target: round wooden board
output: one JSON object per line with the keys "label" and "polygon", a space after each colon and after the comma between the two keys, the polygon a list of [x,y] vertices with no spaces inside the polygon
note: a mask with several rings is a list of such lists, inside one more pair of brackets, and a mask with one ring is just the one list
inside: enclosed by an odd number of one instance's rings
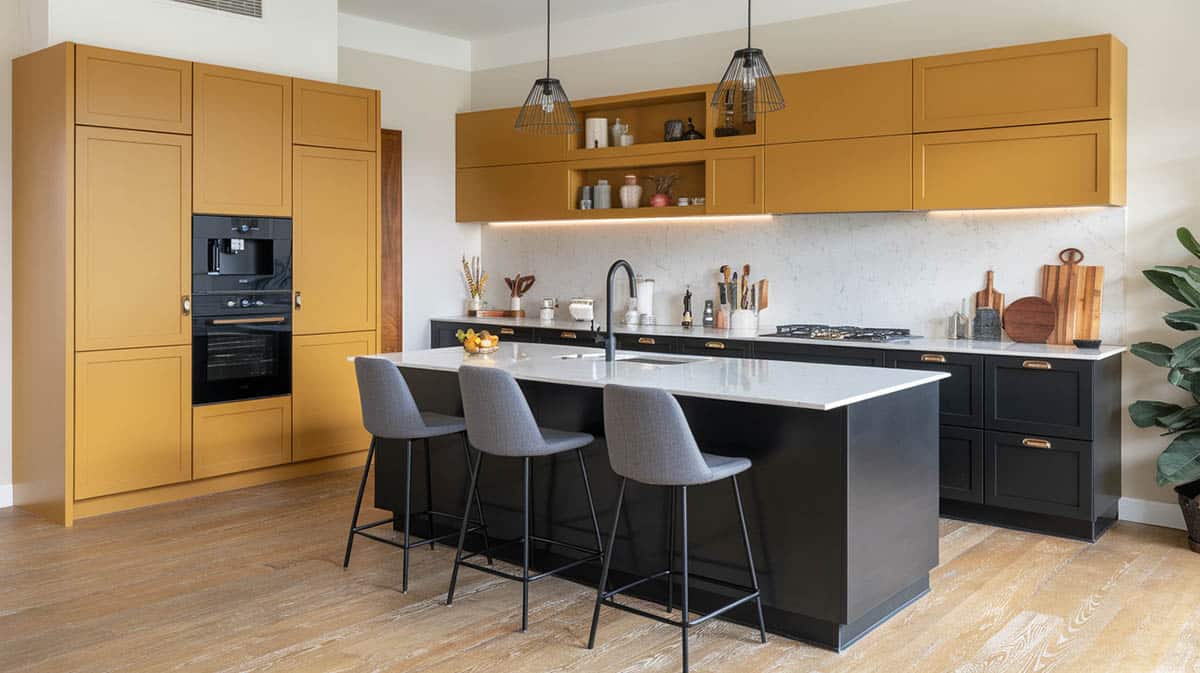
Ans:
{"label": "round wooden board", "polygon": [[1004,331],[1014,341],[1026,343],[1045,343],[1056,327],[1056,311],[1054,305],[1041,297],[1031,296],[1019,299],[1010,304],[1004,311],[1003,322]]}

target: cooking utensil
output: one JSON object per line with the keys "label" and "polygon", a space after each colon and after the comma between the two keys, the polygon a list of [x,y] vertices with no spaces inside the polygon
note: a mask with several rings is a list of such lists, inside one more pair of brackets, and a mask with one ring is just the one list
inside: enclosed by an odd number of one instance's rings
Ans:
{"label": "cooking utensil", "polygon": [[1075,247],[1061,250],[1058,256],[1062,265],[1044,265],[1042,276],[1042,296],[1056,308],[1056,326],[1048,342],[1056,344],[1071,344],[1076,339],[1093,340],[1099,338],[1099,330],[1104,274],[1102,266],[1085,266],[1080,264],[1084,258],[1084,253]]}
{"label": "cooking utensil", "polygon": [[1003,320],[1004,331],[1013,341],[1028,343],[1046,343],[1048,337],[1053,333],[1056,323],[1056,311],[1054,305],[1040,297],[1031,296],[1016,300],[1005,309]]}
{"label": "cooking utensil", "polygon": [[1005,298],[1004,294],[995,290],[994,285],[994,273],[991,269],[986,272],[986,287],[975,294],[975,305],[976,309],[983,308],[995,309],[998,313],[999,317],[1003,319],[1004,302]]}
{"label": "cooking utensil", "polygon": [[768,308],[769,296],[769,287],[768,280],[764,278],[758,282],[758,309],[761,311]]}

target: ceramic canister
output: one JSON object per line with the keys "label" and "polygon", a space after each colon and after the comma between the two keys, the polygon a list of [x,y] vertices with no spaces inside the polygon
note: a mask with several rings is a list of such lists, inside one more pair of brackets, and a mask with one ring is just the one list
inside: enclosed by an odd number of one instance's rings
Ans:
{"label": "ceramic canister", "polygon": [[620,189],[619,193],[621,204],[623,208],[635,208],[639,207],[643,188],[638,184],[636,175],[625,175],[625,183]]}
{"label": "ceramic canister", "polygon": [[592,207],[596,209],[608,209],[612,207],[611,196],[611,187],[605,179],[600,179],[593,190],[593,200]]}
{"label": "ceramic canister", "polygon": [[586,147],[587,149],[608,147],[608,129],[607,118],[599,117],[594,117],[585,119],[585,131]]}

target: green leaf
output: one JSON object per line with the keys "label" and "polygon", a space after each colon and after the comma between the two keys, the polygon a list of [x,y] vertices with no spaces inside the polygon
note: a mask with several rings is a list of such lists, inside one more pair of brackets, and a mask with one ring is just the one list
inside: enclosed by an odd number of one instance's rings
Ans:
{"label": "green leaf", "polygon": [[1192,308],[1175,311],[1164,315],[1164,320],[1168,326],[1181,331],[1191,331],[1200,329],[1200,309]]}
{"label": "green leaf", "polygon": [[1185,249],[1198,258],[1200,258],[1200,245],[1187,227],[1179,227],[1176,232],[1178,239]]}
{"label": "green leaf", "polygon": [[1188,304],[1189,302],[1185,297],[1177,288],[1175,282],[1175,277],[1171,274],[1155,269],[1143,271],[1144,276],[1154,285],[1165,293],[1181,303]]}
{"label": "green leaf", "polygon": [[1164,367],[1168,366],[1174,352],[1170,347],[1161,344],[1150,342],[1140,342],[1132,345],[1130,348],[1131,353],[1157,366]]}
{"label": "green leaf", "polygon": [[1200,355],[1200,337],[1196,337],[1185,342],[1174,349],[1168,365],[1175,368],[1196,366],[1195,361],[1197,356]]}
{"label": "green leaf", "polygon": [[1129,412],[1132,421],[1139,427],[1144,428],[1161,424],[1158,418],[1176,413],[1182,409],[1179,405],[1157,401],[1140,400],[1130,405]]}
{"label": "green leaf", "polygon": [[1189,432],[1177,436],[1160,455],[1157,462],[1158,471],[1157,480],[1159,485],[1188,483],[1200,479],[1200,432]]}
{"label": "green leaf", "polygon": [[1187,429],[1196,423],[1200,418],[1200,407],[1181,408],[1172,413],[1162,415],[1157,419],[1157,423],[1171,431],[1176,432]]}

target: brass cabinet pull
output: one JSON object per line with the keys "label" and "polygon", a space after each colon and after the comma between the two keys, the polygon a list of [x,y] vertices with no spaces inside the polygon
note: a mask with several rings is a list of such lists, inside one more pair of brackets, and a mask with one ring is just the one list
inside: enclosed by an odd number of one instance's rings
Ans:
{"label": "brass cabinet pull", "polygon": [[923,354],[920,358],[920,362],[933,363],[939,363],[943,364],[946,363],[946,359],[944,355],[938,354]]}
{"label": "brass cabinet pull", "polygon": [[1051,370],[1052,366],[1050,362],[1038,360],[1027,360],[1022,362],[1022,367],[1026,369],[1045,370]]}
{"label": "brass cabinet pull", "polygon": [[501,335],[512,335],[516,332],[511,328],[500,328],[500,330],[499,331]]}
{"label": "brass cabinet pull", "polygon": [[184,295],[181,300],[182,310],[183,315],[190,315],[192,307],[192,302],[190,296]]}
{"label": "brass cabinet pull", "polygon": [[567,339],[577,339],[577,333],[569,331],[564,331],[560,333],[560,338]]}
{"label": "brass cabinet pull", "polygon": [[259,317],[247,318],[225,319],[216,319],[211,322],[215,325],[228,325],[251,324],[279,324],[286,321],[286,316],[275,316],[271,317]]}
{"label": "brass cabinet pull", "polygon": [[653,338],[649,337],[641,337],[638,339],[638,343],[644,345],[655,345],[657,341]]}
{"label": "brass cabinet pull", "polygon": [[1048,449],[1052,448],[1052,443],[1044,439],[1024,438],[1022,441],[1022,445],[1031,448],[1044,449]]}
{"label": "brass cabinet pull", "polygon": [[709,341],[704,344],[705,348],[721,350],[725,350],[726,346],[723,342],[715,341]]}

